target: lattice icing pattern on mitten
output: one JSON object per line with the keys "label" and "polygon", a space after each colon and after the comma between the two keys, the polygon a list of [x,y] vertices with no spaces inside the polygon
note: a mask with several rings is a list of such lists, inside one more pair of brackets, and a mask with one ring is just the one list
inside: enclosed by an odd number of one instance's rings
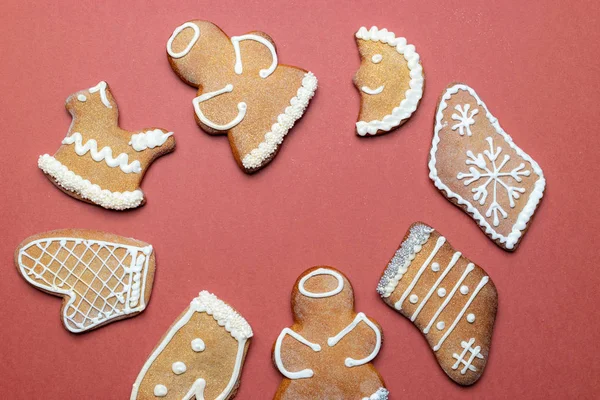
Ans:
{"label": "lattice icing pattern on mitten", "polygon": [[378,286],[377,291],[385,302],[411,321],[423,333],[442,368],[451,379],[462,385],[471,385],[479,379],[485,368],[488,359],[497,307],[497,292],[495,286],[485,271],[473,263],[453,248],[447,240],[431,227],[421,223],[414,223],[385,270]]}
{"label": "lattice icing pattern on mitten", "polygon": [[93,329],[117,319],[121,319],[143,311],[149,298],[154,270],[154,260],[152,246],[137,241],[99,232],[74,230],[48,232],[28,239],[17,249],[15,256],[19,272],[31,284],[41,290],[64,298],[62,310],[63,325],[71,332],[78,333]]}

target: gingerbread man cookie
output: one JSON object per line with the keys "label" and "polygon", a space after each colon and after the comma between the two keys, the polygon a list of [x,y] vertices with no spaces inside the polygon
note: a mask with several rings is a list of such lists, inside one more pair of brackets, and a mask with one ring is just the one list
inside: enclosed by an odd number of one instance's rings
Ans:
{"label": "gingerbread man cookie", "polygon": [[422,97],[424,88],[424,75],[419,55],[416,51],[414,46],[408,43],[404,37],[396,37],[393,32],[373,26],[370,30],[362,26],[355,35],[361,59],[361,65],[354,78],[354,84],[361,95],[361,106],[356,127],[357,134],[361,136],[385,134],[399,127],[407,121],[416,109]]}
{"label": "gingerbread man cookie", "polygon": [[154,276],[155,264],[155,256],[152,246],[140,241],[108,233],[89,230],[73,229],[67,229],[47,232],[32,236],[24,240],[15,251],[15,262],[18,271],[27,282],[40,290],[63,298],[61,315],[64,327],[71,332],[76,333],[86,332],[114,321],[135,316],[144,310],[150,298]]}
{"label": "gingerbread man cookie", "polygon": [[207,21],[194,20],[177,27],[167,43],[167,54],[171,67],[181,79],[198,90],[198,96],[192,101],[197,123],[209,134],[227,134],[234,157],[241,168],[247,173],[252,173],[262,168],[274,158],[288,132],[303,114],[317,87],[317,79],[313,74],[300,68],[279,64],[274,41],[266,33],[254,32],[239,36],[228,37],[219,27]]}
{"label": "gingerbread man cookie", "polygon": [[130,400],[147,400],[155,399],[173,400],[229,400],[235,397],[240,384],[241,372],[253,333],[249,324],[235,310],[212,294],[203,290],[197,298],[193,299],[190,305],[165,334],[144,365],[134,384]]}
{"label": "gingerbread man cookie", "polygon": [[410,320],[423,333],[443,370],[454,381],[462,385],[470,385],[476,382],[483,373],[488,359],[497,308],[498,298],[495,286],[485,271],[455,250],[445,238],[432,228],[422,223],[415,223],[410,228],[400,246],[384,271],[377,289],[384,302]]}
{"label": "gingerbread man cookie", "polygon": [[330,267],[315,267],[304,272],[297,280],[292,293],[292,308],[294,316],[294,324],[289,328],[283,329],[274,346],[273,353],[274,364],[285,377],[276,392],[275,399],[350,399],[387,400],[388,392],[382,378],[371,363],[380,350],[382,339],[381,329],[378,324],[363,313],[356,313],[354,309],[354,293],[349,281],[342,273]]}
{"label": "gingerbread man cookie", "polygon": [[72,197],[110,209],[119,210],[134,208],[143,204],[145,200],[140,184],[144,174],[155,159],[174,150],[175,144],[173,133],[159,128],[149,128],[132,132],[121,129],[118,125],[118,108],[107,82],[101,82],[90,89],[75,93],[67,98],[66,107],[73,119],[62,145],[53,156],[46,154],[39,157],[38,166],[57,187]]}
{"label": "gingerbread man cookie", "polygon": [[435,120],[434,134],[429,162],[430,178],[445,197],[472,217],[486,234],[499,246],[508,251],[516,250],[531,221],[544,193],[546,182],[543,172],[537,163],[515,144],[473,89],[463,84],[453,84],[447,88],[441,98]]}

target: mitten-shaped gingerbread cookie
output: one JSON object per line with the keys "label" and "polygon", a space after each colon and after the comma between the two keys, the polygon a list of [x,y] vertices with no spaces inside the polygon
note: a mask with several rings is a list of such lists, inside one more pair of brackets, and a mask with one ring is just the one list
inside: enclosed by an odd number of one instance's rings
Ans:
{"label": "mitten-shaped gingerbread cookie", "polygon": [[248,323],[235,310],[212,294],[203,290],[197,298],[193,299],[190,305],[165,334],[144,365],[134,384],[130,399],[149,400],[154,399],[177,400],[229,400],[234,398],[239,387],[242,368],[253,332]]}
{"label": "mitten-shaped gingerbread cookie", "polygon": [[100,82],[97,86],[76,93],[67,98],[66,107],[73,119],[62,145],[53,157],[47,154],[39,157],[38,166],[55,185],[72,197],[110,209],[119,210],[134,208],[143,204],[145,200],[140,184],[144,174],[155,159],[174,150],[175,142],[172,133],[159,128],[152,128],[131,132],[121,129],[118,125],[118,107],[106,82]]}
{"label": "mitten-shaped gingerbread cookie", "polygon": [[394,256],[386,268],[377,288],[378,292],[386,303],[411,320],[424,335],[432,349],[441,367],[450,378],[461,385],[471,385],[479,379],[487,363],[497,308],[497,290],[486,272],[456,251],[445,238],[432,228],[422,223],[415,223],[411,227]]}
{"label": "mitten-shaped gingerbread cookie", "polygon": [[167,55],[172,68],[181,79],[190,85],[198,88],[198,95],[193,102],[197,122],[208,134],[227,134],[236,161],[246,173],[256,172],[274,158],[287,133],[303,114],[317,87],[317,80],[313,74],[300,68],[279,64],[274,42],[266,33],[254,32],[239,36],[228,37],[218,26],[206,21],[194,20],[177,27],[167,43]]}
{"label": "mitten-shaped gingerbread cookie", "polygon": [[354,84],[359,91],[361,98],[361,105],[356,128],[358,136],[379,135],[387,133],[397,128],[406,122],[415,111],[422,97],[424,88],[424,76],[419,54],[415,51],[415,46],[407,43],[405,37],[396,37],[393,32],[373,26],[370,30],[362,26],[355,35],[361,59],[361,66],[354,78]]}
{"label": "mitten-shaped gingerbread cookie", "polygon": [[15,262],[18,271],[28,283],[49,294],[63,297],[62,310],[62,321],[65,328],[74,333],[79,333],[94,329],[114,321],[135,316],[144,310],[150,298],[154,276],[155,258],[152,246],[140,241],[108,233],[89,230],[73,229],[66,229],[42,233],[25,239],[15,251]]}
{"label": "mitten-shaped gingerbread cookie", "polygon": [[484,232],[499,246],[510,251],[514,251],[527,230],[544,192],[546,182],[542,170],[535,161],[515,144],[473,89],[463,84],[454,84],[447,88],[440,101],[435,120],[434,134],[429,162],[430,176],[437,188],[453,203],[461,208],[473,218]]}
{"label": "mitten-shaped gingerbread cookie", "polygon": [[274,346],[273,357],[275,365],[285,377],[278,389],[274,399],[355,399],[384,400],[388,398],[388,392],[381,377],[371,362],[378,354],[382,341],[382,334],[379,325],[363,313],[356,313],[354,309],[354,296],[352,287],[346,277],[340,272],[330,267],[315,267],[304,272],[297,281],[292,292],[292,309],[295,323],[289,328],[283,329]]}

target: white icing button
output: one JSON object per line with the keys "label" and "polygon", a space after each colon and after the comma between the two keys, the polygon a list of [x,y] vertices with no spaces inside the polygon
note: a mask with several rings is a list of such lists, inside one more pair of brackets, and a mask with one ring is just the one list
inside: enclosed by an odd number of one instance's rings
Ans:
{"label": "white icing button", "polygon": [[469,293],[469,289],[468,286],[464,285],[463,284],[460,288],[460,290],[461,294],[465,295]]}
{"label": "white icing button", "polygon": [[409,297],[409,301],[413,304],[417,303],[418,300],[418,296],[414,294],[413,294]]}
{"label": "white icing button", "polygon": [[167,395],[168,391],[167,387],[161,384],[159,384],[155,386],[154,391],[154,395],[157,397],[164,397]]}
{"label": "white icing button", "polygon": [[192,340],[191,345],[193,351],[197,352],[201,352],[205,350],[205,344],[202,339],[198,338]]}
{"label": "white icing button", "polygon": [[440,297],[444,297],[446,294],[446,289],[444,288],[439,288],[437,291],[438,296]]}
{"label": "white icing button", "polygon": [[81,102],[85,102],[87,99],[85,95],[81,94],[80,93],[77,97],[77,99]]}
{"label": "white icing button", "polygon": [[472,313],[471,313],[467,315],[467,320],[469,323],[473,323],[475,320],[475,315]]}
{"label": "white icing button", "polygon": [[440,270],[440,266],[439,263],[435,262],[433,262],[431,267],[434,272],[438,272]]}
{"label": "white icing button", "polygon": [[179,361],[172,364],[172,370],[176,375],[180,375],[186,372],[187,368],[185,364],[185,363]]}
{"label": "white icing button", "polygon": [[442,330],[445,328],[445,322],[443,321],[441,321],[436,324],[436,328],[441,331]]}
{"label": "white icing button", "polygon": [[382,61],[382,55],[380,54],[376,54],[372,56],[372,62],[376,64]]}

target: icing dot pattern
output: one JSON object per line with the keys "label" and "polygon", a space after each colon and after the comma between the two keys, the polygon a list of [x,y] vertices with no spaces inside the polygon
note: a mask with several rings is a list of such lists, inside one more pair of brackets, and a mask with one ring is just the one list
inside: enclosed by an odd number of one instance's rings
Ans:
{"label": "icing dot pattern", "polygon": [[437,291],[438,296],[442,298],[443,297],[446,295],[446,289],[444,288],[439,288]]}
{"label": "icing dot pattern", "polygon": [[417,295],[413,294],[409,297],[409,299],[410,303],[415,304],[417,303],[419,298],[418,297]]}

